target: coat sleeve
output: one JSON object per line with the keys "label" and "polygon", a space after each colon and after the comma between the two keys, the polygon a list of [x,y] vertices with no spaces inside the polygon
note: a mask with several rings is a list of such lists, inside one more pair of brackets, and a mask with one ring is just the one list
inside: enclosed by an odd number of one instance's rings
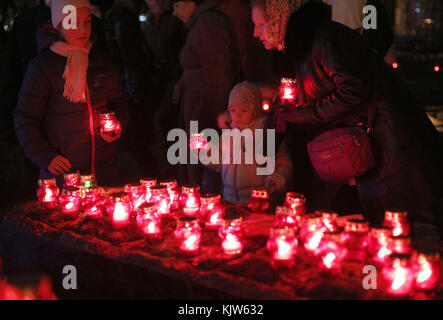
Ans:
{"label": "coat sleeve", "polygon": [[291,178],[293,171],[293,166],[287,150],[286,144],[284,142],[280,147],[276,155],[275,162],[275,170],[273,174],[264,179],[269,179],[276,184],[276,192],[284,192],[286,189]]}
{"label": "coat sleeve", "polygon": [[123,133],[129,124],[130,116],[128,104],[128,100],[125,92],[122,86],[117,70],[109,59],[110,77],[110,81],[108,89],[107,87],[108,99],[108,106],[109,110],[115,112],[117,119],[120,121],[122,128]]}
{"label": "coat sleeve", "polygon": [[47,104],[50,93],[50,82],[46,74],[36,60],[32,60],[28,68],[22,87],[20,91],[18,100],[17,107],[14,113],[14,117],[15,127],[18,139],[28,158],[38,166],[43,169],[47,169],[50,163],[58,154],[57,150],[48,141],[43,131]]}
{"label": "coat sleeve", "polygon": [[[289,111],[282,114],[282,119],[304,125],[310,125],[323,124],[332,121],[336,121],[344,118],[368,104],[370,96],[370,88],[365,80],[370,72],[369,68],[371,61],[368,49],[359,43],[352,45],[349,39],[340,39],[349,33],[345,33],[331,39],[325,36],[314,41],[313,56],[315,72],[324,73],[333,83],[335,87],[328,95],[319,98],[302,107],[297,108],[293,108]],[[303,81],[316,81],[317,77],[314,79],[306,79]],[[336,32],[340,33],[341,29]]]}

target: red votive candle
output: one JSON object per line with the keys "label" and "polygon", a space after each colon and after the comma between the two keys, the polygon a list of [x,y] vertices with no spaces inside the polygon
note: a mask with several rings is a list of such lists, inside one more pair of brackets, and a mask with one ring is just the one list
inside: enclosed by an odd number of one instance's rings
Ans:
{"label": "red votive candle", "polygon": [[276,215],[274,221],[274,226],[287,226],[293,229],[296,234],[298,230],[298,218],[291,209],[287,207],[277,206],[276,209]]}
{"label": "red votive candle", "polygon": [[111,136],[115,136],[121,132],[121,125],[120,123],[115,116],[115,115],[114,111],[110,113],[106,113],[100,114],[100,131],[102,134],[106,134]]}
{"label": "red votive candle", "polygon": [[192,136],[190,140],[190,148],[195,150],[198,149],[203,149],[207,147],[207,141],[203,135],[199,133],[194,133],[196,134],[192,134]]}
{"label": "red votive candle", "polygon": [[165,186],[167,187],[170,198],[170,210],[178,210],[180,207],[180,190],[177,183],[177,180],[173,179],[169,179],[171,180],[164,180],[160,182],[160,185]]}
{"label": "red votive candle", "polygon": [[145,191],[146,197],[146,201],[147,203],[151,202],[151,187],[155,186],[157,184],[157,180],[154,178],[144,178],[140,179],[140,184],[144,186],[145,186],[146,190]]}
{"label": "red votive candle", "polygon": [[288,78],[282,78],[279,90],[279,94],[282,105],[283,104],[287,102],[290,103],[294,103],[296,98],[296,80]]}
{"label": "red votive candle", "polygon": [[80,187],[81,185],[81,177],[79,172],[77,171],[78,172],[73,172],[64,174],[64,187],[71,187],[69,186]]}
{"label": "red votive candle", "polygon": [[283,206],[290,208],[296,216],[301,217],[306,214],[306,199],[304,195],[300,193],[292,192],[287,192],[285,201]]}
{"label": "red votive candle", "polygon": [[52,209],[57,207],[58,200],[59,190],[56,184],[56,178],[50,179],[44,179],[38,180],[37,196],[38,200],[43,208],[48,208]]}
{"label": "red votive candle", "polygon": [[200,246],[201,234],[201,229],[198,221],[196,217],[191,217],[181,217],[177,222],[177,227],[174,234],[176,239],[178,243],[179,248],[182,252],[186,254],[193,255],[197,254]]}
{"label": "red votive candle", "polygon": [[342,232],[325,232],[321,243],[316,252],[316,254],[319,258],[319,262],[320,268],[328,272],[333,273],[339,273],[341,270],[342,264],[347,254],[347,249],[342,245],[343,236]]}
{"label": "red votive candle", "polygon": [[90,174],[88,175],[82,175],[81,178],[81,184],[82,186],[85,190],[87,193],[88,189],[98,186],[97,185],[96,180],[94,175]]}
{"label": "red votive candle", "polygon": [[258,213],[267,213],[271,207],[269,199],[269,192],[265,189],[253,189],[251,192],[251,196],[248,204],[248,208],[253,212]]}
{"label": "red votive candle", "polygon": [[388,258],[385,266],[383,269],[382,273],[384,284],[385,289],[388,294],[395,296],[403,297],[409,295],[413,288],[415,279],[414,274],[412,263],[411,255],[407,254],[391,254]]}
{"label": "red votive candle", "polygon": [[182,186],[182,192],[180,198],[180,203],[184,214],[188,216],[192,216],[197,217],[200,209],[201,202],[200,187],[195,184],[187,184]]}
{"label": "red votive candle", "polygon": [[310,214],[304,216],[301,222],[302,226],[300,230],[300,238],[306,251],[309,253],[315,254],[315,253],[319,246],[323,237],[326,228],[323,226],[322,217],[318,216],[314,214]]}
{"label": "red votive candle", "polygon": [[78,217],[79,210],[80,210],[82,201],[81,196],[82,195],[80,187],[71,186],[63,188],[62,192],[59,198],[59,205],[61,208],[61,210],[65,217],[72,218],[74,219]]}
{"label": "red votive candle", "polygon": [[397,211],[385,211],[385,213],[384,226],[389,227],[393,229],[392,234],[394,236],[408,236],[410,231],[410,224],[407,217],[407,212]]}
{"label": "red votive candle", "polygon": [[146,235],[150,238],[159,238],[161,235],[161,217],[157,213],[157,206],[153,203],[145,203],[138,207],[138,214],[136,219],[139,229]]}
{"label": "red votive candle", "polygon": [[151,194],[150,203],[155,203],[157,207],[158,214],[163,217],[169,216],[170,214],[170,197],[168,191],[168,189],[164,186],[157,185],[150,188]]}
{"label": "red votive candle", "polygon": [[146,189],[143,185],[139,184],[126,184],[124,190],[129,196],[130,202],[131,200],[132,210],[133,212],[137,212],[138,207],[144,203],[146,202]]}
{"label": "red votive candle", "polygon": [[323,224],[327,231],[331,233],[335,233],[339,230],[337,222],[338,213],[331,211],[327,211],[321,210],[323,211],[316,211],[316,214],[322,217]]}
{"label": "red votive candle", "polygon": [[389,239],[392,234],[392,229],[387,227],[374,227],[370,229],[369,239],[368,252],[373,261],[380,265],[384,265],[386,258],[390,255],[389,244]]}
{"label": "red votive candle", "polygon": [[270,253],[272,258],[271,265],[275,268],[290,268],[294,266],[294,258],[297,252],[298,244],[295,234],[294,229],[288,226],[280,225],[272,227],[270,232],[270,236],[267,242],[267,249]]}
{"label": "red votive candle", "polygon": [[402,236],[397,237],[391,236],[388,239],[388,248],[389,254],[397,253],[400,254],[412,254],[413,248],[412,250],[411,241],[410,237]]}
{"label": "red votive candle", "polygon": [[439,253],[435,251],[431,250],[423,249],[419,249],[417,252],[417,256],[415,264],[415,287],[421,290],[431,290],[435,289],[438,283],[440,276],[440,260]]}
{"label": "red votive candle", "polygon": [[107,207],[107,214],[112,218],[113,227],[117,229],[125,227],[130,224],[130,213],[132,209],[128,194],[125,192],[117,192],[111,194],[109,203]]}
{"label": "red votive candle", "polygon": [[201,197],[200,220],[204,222],[206,228],[211,229],[218,229],[222,225],[223,219],[222,220],[225,210],[221,202],[221,195],[217,194],[206,194]]}
{"label": "red votive candle", "polygon": [[224,252],[225,253],[230,255],[239,254],[243,251],[243,232],[242,223],[243,219],[238,213],[234,212],[229,212],[224,214],[223,219],[223,223],[218,232],[220,237],[222,241],[221,245]]}
{"label": "red votive candle", "polygon": [[343,241],[348,253],[348,259],[350,260],[362,262],[366,259],[366,253],[369,242],[369,223],[363,220],[349,220],[346,225],[343,237]]}
{"label": "red votive candle", "polygon": [[106,193],[102,187],[95,187],[89,189],[85,194],[82,200],[82,207],[86,217],[90,219],[99,219],[103,217],[103,209],[106,204]]}

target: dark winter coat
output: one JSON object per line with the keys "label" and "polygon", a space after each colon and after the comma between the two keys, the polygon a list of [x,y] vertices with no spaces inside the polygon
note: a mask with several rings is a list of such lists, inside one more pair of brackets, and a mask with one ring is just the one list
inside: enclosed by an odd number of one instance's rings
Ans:
{"label": "dark winter coat", "polygon": [[443,147],[440,137],[422,109],[417,106],[410,92],[396,77],[384,62],[382,57],[372,50],[360,34],[338,23],[318,19],[318,10],[311,5],[301,9],[290,17],[286,34],[286,49],[293,61],[297,75],[298,87],[298,102],[301,106],[279,114],[278,121],[290,121],[309,128],[312,138],[321,133],[334,128],[352,126],[366,121],[369,107],[375,108],[375,118],[370,136],[376,160],[376,167],[366,174],[357,179],[357,186],[365,217],[374,223],[381,223],[385,210],[394,208],[408,211],[411,221],[436,225],[441,217],[437,202],[442,193],[437,184],[441,180],[443,159],[440,154]]}
{"label": "dark winter coat", "polygon": [[217,6],[216,0],[207,0],[196,8],[188,24],[189,32],[186,43],[181,52],[180,61],[183,68],[183,75],[181,80],[182,88],[181,102],[182,106],[182,125],[188,131],[190,120],[199,120],[199,130],[206,128],[217,128],[217,115],[226,110],[230,90],[239,81],[240,67],[240,57],[235,30],[230,20]]}
{"label": "dark winter coat", "polygon": [[[18,138],[26,154],[40,169],[40,177],[45,179],[53,176],[47,169],[53,158],[58,155],[66,157],[71,163],[72,169],[90,173],[92,148],[89,126],[89,115],[87,103],[70,103],[63,95],[65,81],[62,77],[66,64],[67,58],[48,50],[30,62],[19,96],[17,108],[14,114],[15,126]],[[116,175],[116,153],[117,141],[110,143],[105,142],[99,135],[99,114],[108,111],[115,111],[117,118],[121,121],[123,129],[127,126],[128,118],[127,101],[117,73],[108,57],[93,46],[89,55],[89,65],[87,76],[93,110],[93,115],[95,131],[95,164],[98,182],[103,185],[112,183]]]}

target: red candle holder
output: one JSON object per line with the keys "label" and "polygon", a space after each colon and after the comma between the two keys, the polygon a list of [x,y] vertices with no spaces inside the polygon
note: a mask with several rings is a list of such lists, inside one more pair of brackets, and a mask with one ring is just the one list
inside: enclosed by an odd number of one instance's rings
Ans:
{"label": "red candle holder", "polygon": [[150,238],[161,238],[161,217],[157,213],[157,208],[155,204],[151,203],[145,203],[138,207],[138,214],[136,220],[138,226],[141,231]]}
{"label": "red candle holder", "polygon": [[299,220],[299,216],[295,215],[293,211],[289,208],[287,207],[277,206],[276,209],[276,216],[274,220],[274,226],[287,226],[293,229],[296,234],[298,231]]}
{"label": "red candle holder", "polygon": [[300,230],[300,239],[302,242],[305,249],[308,253],[315,254],[315,253],[319,246],[323,237],[324,233],[326,229],[323,224],[321,217],[314,214],[304,216],[301,222],[302,226]]}
{"label": "red candle holder", "polygon": [[103,217],[103,210],[106,205],[107,200],[105,190],[101,187],[95,187],[89,189],[89,191],[84,194],[84,198],[82,200],[82,206],[85,216],[90,219],[99,219]]}
{"label": "red candle holder", "polygon": [[182,186],[182,192],[180,198],[180,202],[183,212],[187,216],[192,216],[197,217],[199,212],[201,203],[200,187],[195,184],[187,184]]}
{"label": "red candle holder", "polygon": [[388,248],[389,254],[397,253],[398,254],[412,254],[413,251],[410,238],[405,236],[393,237],[395,236],[390,236],[388,239]]}
{"label": "red candle holder", "polygon": [[370,229],[369,239],[368,252],[373,261],[381,266],[385,263],[386,259],[390,254],[389,245],[389,239],[392,234],[392,229],[387,227],[374,227]]}
{"label": "red candle holder", "polygon": [[59,198],[59,205],[64,216],[70,218],[74,219],[78,217],[78,214],[81,207],[82,197],[81,188],[73,186],[64,187],[61,194]]}
{"label": "red candle holder", "polygon": [[253,212],[260,213],[267,213],[269,210],[271,206],[269,198],[269,192],[265,189],[253,189],[251,192],[251,197],[248,204],[248,208]]}
{"label": "red candle holder", "polygon": [[100,114],[100,132],[101,134],[105,134],[110,136],[114,136],[118,135],[121,131],[121,125],[119,121],[117,119],[114,112],[110,112],[112,113],[106,113]]}
{"label": "red candle holder", "polygon": [[397,211],[385,211],[385,217],[383,225],[392,228],[393,230],[392,232],[393,236],[408,236],[410,231],[410,224],[407,217],[407,212]]}
{"label": "red candle holder", "polygon": [[424,249],[418,249],[415,265],[415,286],[417,289],[426,291],[436,289],[440,276],[440,257],[438,252],[432,250]]}
{"label": "red candle holder", "polygon": [[96,180],[94,175],[90,174],[91,175],[82,175],[81,178],[81,184],[86,190],[86,191],[91,188],[93,188],[97,186]]}
{"label": "red candle holder", "polygon": [[198,253],[200,245],[201,237],[201,229],[198,221],[196,217],[181,217],[177,222],[177,227],[174,234],[181,252],[188,255],[194,255]]}
{"label": "red candle holder", "polygon": [[124,190],[129,196],[130,202],[131,200],[132,210],[133,212],[137,212],[139,206],[146,202],[146,187],[140,184],[128,184],[124,186]]}
{"label": "red candle holder", "polygon": [[271,228],[270,236],[267,242],[267,249],[270,253],[272,258],[271,263],[272,266],[277,269],[282,268],[292,268],[295,262],[294,259],[297,252],[298,246],[298,242],[295,235],[294,229],[288,226],[280,225]]}
{"label": "red candle holder", "polygon": [[81,185],[81,177],[79,172],[78,171],[76,172],[67,173],[63,175],[64,179],[64,187],[80,187]]}
{"label": "red candle holder", "polygon": [[412,263],[411,255],[407,254],[391,254],[388,258],[385,266],[382,271],[382,273],[385,290],[388,294],[395,296],[401,297],[408,296],[411,292],[413,288],[415,279],[414,274]]}
{"label": "red candle holder", "polygon": [[107,214],[111,217],[113,226],[116,229],[125,227],[130,224],[130,213],[132,209],[128,194],[125,192],[117,192],[111,194],[109,203],[107,207]]}
{"label": "red candle holder", "polygon": [[194,150],[203,149],[205,149],[207,146],[208,142],[203,135],[204,134],[196,133],[194,134],[192,134],[192,136],[190,140],[190,148]]}
{"label": "red candle holder", "polygon": [[59,190],[56,184],[56,178],[50,179],[44,179],[38,180],[37,196],[38,200],[43,208],[53,209],[57,207],[58,201]]}
{"label": "red candle holder", "polygon": [[296,96],[296,80],[288,78],[282,78],[279,90],[279,94],[282,105],[283,104],[287,102],[292,104],[295,102]]}
{"label": "red candle holder", "polygon": [[168,191],[168,189],[164,186],[158,185],[150,188],[151,194],[150,203],[155,203],[157,207],[158,214],[163,217],[169,216],[170,214],[170,197]]}
{"label": "red candle holder", "polygon": [[145,192],[146,196],[146,202],[149,203],[151,202],[151,189],[152,187],[157,185],[157,180],[154,178],[144,178],[140,179],[140,184],[144,186],[145,186],[146,190]]}
{"label": "red candle holder", "polygon": [[306,199],[304,195],[300,193],[293,192],[289,192],[286,194],[286,198],[283,206],[287,207],[291,209],[295,215],[300,217],[306,214]]}
{"label": "red candle holder", "polygon": [[167,187],[170,198],[170,210],[178,210],[180,207],[180,190],[177,183],[177,180],[173,179],[169,180],[165,180],[160,182],[160,185],[166,186]]}
{"label": "red candle holder", "polygon": [[340,273],[343,262],[347,254],[347,249],[342,245],[343,237],[342,232],[325,232],[321,243],[316,252],[316,254],[319,258],[319,262],[320,268],[330,273]]}
{"label": "red candle holder", "polygon": [[366,259],[367,253],[366,255],[367,248],[369,244],[369,223],[363,220],[349,220],[346,225],[343,237],[343,241],[346,248],[348,252],[348,256],[349,260],[362,262]]}
{"label": "red candle holder", "polygon": [[206,228],[211,229],[217,229],[222,226],[223,220],[223,216],[225,212],[225,209],[221,202],[221,195],[215,194],[206,194],[201,197],[200,220],[204,222]]}
{"label": "red candle holder", "polygon": [[243,249],[243,232],[242,223],[243,219],[238,213],[234,212],[224,213],[223,219],[223,223],[218,232],[219,235],[222,240],[221,246],[225,254],[231,255],[240,254]]}
{"label": "red candle holder", "polygon": [[339,228],[337,223],[338,213],[331,211],[327,211],[321,210],[323,211],[316,211],[317,215],[322,217],[323,224],[328,232],[333,233],[338,232]]}

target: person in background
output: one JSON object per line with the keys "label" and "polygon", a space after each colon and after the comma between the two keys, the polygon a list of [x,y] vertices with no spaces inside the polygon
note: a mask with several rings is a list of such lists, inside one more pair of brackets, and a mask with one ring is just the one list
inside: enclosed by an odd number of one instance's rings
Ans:
{"label": "person in background", "polygon": [[[19,96],[18,104],[14,114],[15,127],[19,141],[26,154],[40,169],[40,179],[57,177],[58,185],[62,184],[64,173],[77,169],[83,174],[92,172],[96,174],[97,182],[102,185],[112,185],[117,178],[116,159],[116,142],[121,135],[112,136],[100,133],[99,122],[100,113],[114,111],[124,131],[129,120],[126,96],[120,84],[118,74],[108,57],[97,48],[91,40],[91,3],[87,0],[53,0],[51,8],[51,23],[58,33],[60,40],[52,43],[49,50],[45,51],[30,62]],[[66,15],[62,12],[65,5],[74,5],[77,10],[77,29],[64,29],[62,22]]]}
{"label": "person in background", "polygon": [[[217,0],[182,0],[173,2],[174,13],[189,29],[187,40],[181,52],[180,59],[183,72],[178,88],[180,107],[180,120],[181,126],[190,137],[190,121],[198,121],[199,132],[206,128],[217,128],[217,115],[226,108],[230,91],[240,77],[241,64],[237,38],[234,26],[225,13],[218,8]],[[183,173],[182,180],[201,184],[202,192],[213,193],[220,193],[220,181],[219,176],[200,165],[189,165],[187,167],[187,175]]]}

